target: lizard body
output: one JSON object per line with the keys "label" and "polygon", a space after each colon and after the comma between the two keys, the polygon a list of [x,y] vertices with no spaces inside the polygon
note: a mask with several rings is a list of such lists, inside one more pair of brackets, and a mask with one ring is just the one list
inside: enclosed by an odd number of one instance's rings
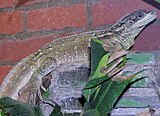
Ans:
{"label": "lizard body", "polygon": [[[105,48],[106,49],[111,53],[112,53],[117,50],[122,49],[127,50],[134,44],[134,40],[135,38],[147,24],[151,22],[156,18],[156,14],[154,11],[140,10],[139,11],[135,11],[132,13],[123,17],[107,30],[100,30],[78,34],[56,39],[42,47],[41,49],[23,59],[15,66],[13,68],[6,77],[1,86],[0,91],[0,97],[7,96],[8,96],[14,99],[22,101],[32,103],[30,104],[34,103],[37,92],[39,96],[42,100],[40,93],[40,87],[44,90],[46,89],[43,87],[41,82],[43,77],[49,73],[54,70],[62,64],[68,63],[71,62],[88,61],[89,60],[90,52],[89,44],[92,37],[96,37],[101,40],[104,44]],[[29,99],[27,101],[23,101],[24,97],[26,97]]]}

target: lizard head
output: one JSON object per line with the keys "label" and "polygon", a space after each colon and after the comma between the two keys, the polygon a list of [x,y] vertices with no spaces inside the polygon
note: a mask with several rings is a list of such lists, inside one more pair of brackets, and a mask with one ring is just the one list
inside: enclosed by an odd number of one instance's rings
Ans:
{"label": "lizard head", "polygon": [[146,25],[153,21],[156,17],[157,16],[155,11],[139,10],[137,11],[135,11],[130,14],[127,15],[122,18],[118,21],[110,28],[112,32],[114,32],[115,35],[118,40],[122,45],[122,47],[126,50],[130,48],[134,43],[134,41],[135,37],[139,34]]}

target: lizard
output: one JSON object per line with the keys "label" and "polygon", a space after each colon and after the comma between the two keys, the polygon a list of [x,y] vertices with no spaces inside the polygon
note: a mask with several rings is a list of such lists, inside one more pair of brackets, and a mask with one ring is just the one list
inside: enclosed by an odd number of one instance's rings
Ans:
{"label": "lizard", "polygon": [[134,43],[135,38],[143,29],[147,25],[156,19],[156,11],[141,10],[137,10],[121,18],[114,24],[108,29],[91,31],[59,38],[56,39],[45,45],[37,51],[21,60],[18,64],[14,66],[5,78],[0,88],[0,97],[7,96],[12,98],[16,100],[22,101],[31,104],[35,104],[35,101],[37,94],[41,100],[42,98],[40,88],[45,91],[46,91],[42,84],[42,78],[46,75],[52,71],[56,70],[57,68],[63,64],[71,62],[90,61],[90,49],[89,45],[92,37],[95,37],[102,41],[105,49],[111,54],[118,50],[122,49],[127,51]]}

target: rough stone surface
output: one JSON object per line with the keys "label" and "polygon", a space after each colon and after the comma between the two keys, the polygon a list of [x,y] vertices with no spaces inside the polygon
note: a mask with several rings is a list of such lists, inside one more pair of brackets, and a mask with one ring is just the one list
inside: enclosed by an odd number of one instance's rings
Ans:
{"label": "rough stone surface", "polygon": [[[160,57],[156,55],[158,55],[160,51],[155,51],[151,52],[131,53],[126,57],[131,58],[136,58],[134,59],[130,59],[127,63],[126,68],[122,71],[130,71],[133,73],[137,72],[144,69],[152,68],[153,72],[155,72],[155,73],[157,77],[155,78],[151,71],[147,70],[140,74],[137,78],[143,77],[147,77],[133,84],[121,98],[116,105],[115,109],[112,111],[111,116],[119,116],[134,115],[144,111],[145,110],[150,107],[156,111],[154,115],[160,115],[159,111],[160,107],[159,91],[157,91],[157,87],[159,89],[157,85],[154,80],[159,77],[158,76],[158,71],[160,64],[156,60]],[[51,99],[57,103],[62,107],[62,111],[66,113],[76,113],[81,112],[82,108],[82,103],[83,103],[81,90],[82,90],[87,79],[89,75],[89,69],[88,64],[87,64],[83,62],[79,63],[75,63],[64,65],[61,67],[56,71],[52,72],[52,75],[51,84],[49,88],[50,90],[50,94],[49,99]],[[48,105],[44,110],[48,109]]]}
{"label": "rough stone surface", "polygon": [[[72,113],[77,112],[81,112],[82,108],[83,100],[81,97],[82,97],[82,90],[85,84],[87,79],[89,76],[89,68],[88,63],[82,62],[78,62],[80,63],[73,63],[61,66],[61,67],[51,73],[52,75],[51,84],[49,87],[50,94],[49,99],[51,99],[61,106],[63,111],[63,112]],[[52,107],[51,109],[45,105],[43,108],[45,112],[46,116],[48,115],[48,113],[52,111]]]}

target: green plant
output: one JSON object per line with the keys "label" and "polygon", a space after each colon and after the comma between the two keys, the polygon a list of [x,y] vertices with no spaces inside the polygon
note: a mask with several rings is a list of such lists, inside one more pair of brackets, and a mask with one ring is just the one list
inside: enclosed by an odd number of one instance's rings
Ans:
{"label": "green plant", "polygon": [[160,0],[154,0],[159,3],[160,3]]}
{"label": "green plant", "polygon": [[111,111],[114,107],[114,105],[118,99],[124,91],[125,88],[132,82],[132,78],[137,77],[135,76],[142,72],[142,71],[136,73],[129,76],[124,74],[118,76],[115,74],[111,76],[109,76],[106,74],[106,70],[108,69],[116,63],[120,58],[123,59],[123,60],[114,67],[113,70],[116,69],[121,69],[125,65],[127,58],[126,60],[126,56],[121,56],[117,58],[110,63],[108,62],[109,60],[110,54],[107,52],[103,50],[102,44],[100,41],[96,40],[92,40],[91,43],[91,74],[89,78],[83,91],[83,95],[85,96],[87,102],[85,104],[83,116],[88,116],[88,115],[93,113],[97,115],[95,116],[105,116],[111,112]]}
{"label": "green plant", "polygon": [[42,112],[40,108],[36,106],[33,106],[26,104],[20,102],[12,99],[8,97],[2,97],[0,100],[0,110],[1,116],[8,116],[6,115],[16,116],[20,115],[25,116],[42,116]]}

